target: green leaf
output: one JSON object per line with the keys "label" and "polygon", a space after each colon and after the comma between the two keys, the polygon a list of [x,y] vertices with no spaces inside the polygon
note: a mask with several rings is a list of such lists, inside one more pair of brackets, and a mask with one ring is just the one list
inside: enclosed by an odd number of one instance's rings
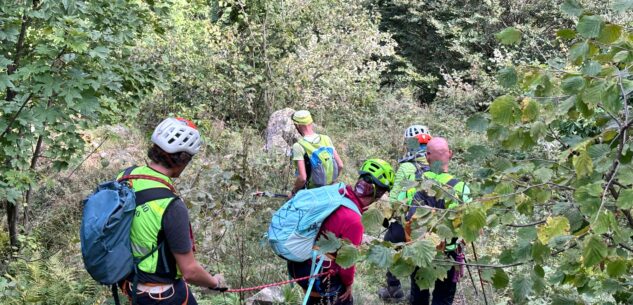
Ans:
{"label": "green leaf", "polygon": [[568,235],[569,233],[570,226],[569,222],[567,218],[562,216],[556,216],[554,217],[548,217],[545,224],[539,226],[537,231],[537,235],[540,242],[544,245],[548,244],[551,239],[563,235]]}
{"label": "green leaf", "polygon": [[584,150],[577,155],[573,156],[572,164],[574,165],[575,171],[578,177],[582,177],[590,175],[593,171],[593,163],[587,152]]}
{"label": "green leaf", "polygon": [[606,144],[594,144],[596,145],[591,145],[587,150],[590,157],[594,160],[598,160],[602,158],[607,157],[611,150],[610,146]]}
{"label": "green leaf", "polygon": [[633,208],[633,189],[626,189],[621,191],[617,200],[616,204],[618,208],[626,210],[631,209]]}
{"label": "green leaf", "polygon": [[414,272],[416,267],[414,263],[410,260],[402,257],[398,257],[392,265],[390,266],[389,271],[395,276],[400,278],[404,278],[409,276]]}
{"label": "green leaf", "polygon": [[418,267],[426,267],[430,265],[437,252],[436,247],[431,240],[419,240],[410,245],[406,245],[402,253],[402,257],[409,259]]}
{"label": "green leaf", "polygon": [[343,268],[348,268],[354,265],[360,258],[360,253],[356,247],[348,244],[341,247],[337,252],[336,259],[336,263]]}
{"label": "green leaf", "polygon": [[629,184],[633,184],[633,166],[629,165],[628,166],[624,166],[617,174],[618,180],[621,184],[627,185]]}
{"label": "green leaf", "polygon": [[599,37],[602,30],[604,26],[604,22],[602,18],[598,16],[586,15],[581,17],[577,25],[577,30],[579,34],[587,38],[595,38]]}
{"label": "green leaf", "polygon": [[633,8],[633,0],[615,0],[612,4],[612,9],[619,12],[623,12],[632,8]]}
{"label": "green leaf", "polygon": [[548,246],[543,244],[538,241],[537,241],[533,243],[531,250],[531,255],[535,262],[540,263],[544,263],[547,258],[549,257],[551,252],[549,247]]}
{"label": "green leaf", "polygon": [[566,113],[575,106],[577,97],[574,95],[575,96],[571,96],[562,102],[561,102],[557,108],[559,112]]}
{"label": "green leaf", "polygon": [[487,146],[481,145],[474,145],[468,148],[468,153],[465,157],[466,160],[470,161],[479,160],[483,160],[490,155],[490,151]]}
{"label": "green leaf", "polygon": [[446,225],[442,223],[443,224],[439,224],[436,228],[436,232],[441,238],[446,239],[450,239],[455,236],[452,230]]}
{"label": "green leaf", "polygon": [[383,247],[385,246],[375,245],[370,248],[367,257],[367,261],[375,265],[380,268],[387,269],[387,267],[391,265],[393,261],[393,251],[389,248]]}
{"label": "green leaf", "polygon": [[494,288],[498,289],[502,289],[508,286],[509,282],[509,278],[505,271],[501,268],[497,268],[492,278],[492,283]]}
{"label": "green leaf", "polygon": [[604,80],[600,79],[595,79],[590,82],[588,87],[583,91],[582,96],[582,100],[593,108],[594,108],[602,101],[604,92],[606,88],[606,84]]}
{"label": "green leaf", "polygon": [[599,34],[598,41],[604,44],[611,44],[619,40],[622,34],[623,29],[620,25],[612,24],[606,24],[602,29]]}
{"label": "green leaf", "polygon": [[8,59],[2,55],[0,55],[0,68],[4,69],[7,66],[13,63],[13,61],[9,59]]}
{"label": "green leaf", "polygon": [[497,123],[501,125],[508,126],[514,124],[520,111],[519,105],[516,102],[514,97],[505,95],[495,99],[490,106],[490,113],[492,117],[493,122]]}
{"label": "green leaf", "polygon": [[371,208],[364,212],[362,216],[362,223],[366,230],[373,230],[382,226],[383,221],[385,217],[384,216],[381,210],[380,210],[376,208]]}
{"label": "green leaf", "polygon": [[540,167],[542,168],[537,169],[533,174],[537,181],[542,183],[550,181],[554,174],[554,171],[549,168],[545,167]]}
{"label": "green leaf", "polygon": [[535,101],[529,98],[525,98],[521,103],[522,114],[521,115],[521,119],[523,123],[527,123],[532,122],[538,118],[540,110],[540,108],[539,104]]}
{"label": "green leaf", "polygon": [[[574,193],[574,199],[580,204],[581,210],[584,214],[591,215],[596,213],[601,201],[599,197],[602,191],[601,183],[600,182],[594,184],[584,185],[576,189]],[[599,195],[593,195],[596,191]]]}
{"label": "green leaf", "polygon": [[607,273],[610,277],[615,278],[617,278],[627,273],[628,271],[628,265],[626,260],[620,259],[615,259],[617,260],[610,261],[608,262],[607,267]]}
{"label": "green leaf", "polygon": [[6,90],[4,89],[9,88],[14,89],[15,87],[11,81],[9,76],[5,73],[7,72],[0,72],[0,92]]}
{"label": "green leaf", "polygon": [[486,216],[482,206],[477,205],[469,204],[469,206],[464,212],[462,218],[462,222],[461,227],[462,236],[466,242],[471,242],[476,240],[479,235],[480,231],[486,224]]}
{"label": "green leaf", "polygon": [[508,127],[507,129],[506,127],[499,125],[491,125],[486,132],[488,140],[493,141],[502,141],[506,139],[509,135]]}
{"label": "green leaf", "polygon": [[511,88],[515,86],[518,80],[518,78],[517,73],[514,67],[507,67],[502,69],[498,72],[497,79],[498,81],[501,86],[507,88]]}
{"label": "green leaf", "polygon": [[415,280],[417,285],[422,289],[428,289],[433,287],[437,279],[442,279],[446,278],[448,266],[435,265],[428,267],[424,268],[420,268],[415,274]]}
{"label": "green leaf", "polygon": [[93,49],[88,52],[89,56],[94,58],[97,57],[103,59],[105,59],[108,55],[110,51],[109,50],[109,49],[103,46],[99,46]]}
{"label": "green leaf", "polygon": [[608,89],[604,92],[603,99],[603,105],[606,111],[612,114],[617,116],[618,113],[623,109],[623,105],[620,93],[619,86],[614,84],[606,88]]}
{"label": "green leaf", "polygon": [[612,227],[617,227],[617,222],[614,216],[610,211],[606,210],[602,210],[598,216],[595,222],[591,224],[592,231],[596,234],[602,234],[606,233],[610,231]]}
{"label": "green leaf", "polygon": [[585,267],[590,267],[595,265],[602,261],[606,257],[608,248],[600,236],[596,235],[592,235],[587,238],[584,245],[582,257],[583,257],[583,263]]}
{"label": "green leaf", "polygon": [[556,32],[556,36],[562,39],[567,40],[571,40],[575,38],[577,33],[576,32],[576,31],[572,29],[567,28],[565,29],[561,29]]}
{"label": "green leaf", "polygon": [[570,59],[573,63],[578,65],[588,56],[589,52],[589,44],[585,41],[581,42],[579,42],[573,45],[570,49],[569,55]]}
{"label": "green leaf", "polygon": [[527,300],[527,296],[529,296],[532,292],[533,281],[530,276],[523,275],[519,275],[514,278],[512,285],[513,291],[513,300],[517,303],[523,303]]}
{"label": "green leaf", "polygon": [[561,5],[561,9],[564,13],[568,15],[577,17],[581,15],[583,10],[581,5],[575,0],[565,0],[563,4]]}
{"label": "green leaf", "polygon": [[584,302],[580,302],[573,298],[567,296],[559,295],[555,295],[553,296],[552,297],[552,304],[550,305],[571,305],[584,304]]}
{"label": "green leaf", "polygon": [[625,61],[628,57],[629,55],[629,51],[624,50],[616,53],[613,58],[613,61],[617,63]]}
{"label": "green leaf", "polygon": [[503,44],[510,45],[515,44],[521,41],[521,39],[522,33],[513,27],[508,27],[503,30],[495,35],[498,40]]}
{"label": "green leaf", "polygon": [[488,127],[489,122],[487,118],[485,118],[482,114],[478,113],[468,118],[466,122],[467,127],[471,130],[478,132],[485,132]]}
{"label": "green leaf", "polygon": [[325,236],[321,236],[316,242],[316,246],[319,247],[319,252],[322,253],[333,253],[337,251],[340,247],[341,245],[340,241],[336,236],[334,233],[327,231],[329,232],[326,232]]}
{"label": "green leaf", "polygon": [[595,76],[599,74],[602,70],[601,64],[595,61],[588,61],[583,65],[582,70],[583,75],[588,76]]}
{"label": "green leaf", "polygon": [[575,94],[579,92],[583,89],[585,85],[585,81],[584,77],[577,75],[573,76],[570,76],[563,79],[561,83],[561,88],[565,93],[570,94]]}

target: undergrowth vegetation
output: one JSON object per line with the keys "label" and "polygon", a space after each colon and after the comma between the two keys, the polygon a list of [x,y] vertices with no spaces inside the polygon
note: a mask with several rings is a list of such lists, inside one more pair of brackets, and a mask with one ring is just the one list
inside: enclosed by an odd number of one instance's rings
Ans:
{"label": "undergrowth vegetation", "polygon": [[[447,137],[454,155],[449,172],[469,183],[475,200],[453,212],[428,212],[414,228],[415,242],[407,246],[381,243],[383,215],[401,216],[406,207],[390,206],[384,199],[365,214],[366,235],[375,238],[356,250],[347,249],[340,262],[359,265],[353,296],[358,304],[382,304],[376,294],[388,269],[404,279],[418,266],[424,270],[423,286],[428,287],[451,265],[434,249],[433,239],[460,236],[467,241],[467,261],[472,264],[459,284],[457,300],[469,304],[631,304],[633,231],[633,147],[631,143],[633,79],[632,0],[596,1],[373,1],[170,0],[161,1],[12,1],[0,5],[0,197],[8,225],[0,227],[0,299],[2,304],[112,304],[108,288],[97,285],[83,269],[79,241],[82,201],[98,183],[111,179],[126,166],[145,164],[150,130],[165,116],[177,115],[193,119],[207,141],[175,185],[189,209],[197,247],[196,256],[209,271],[223,273],[232,287],[249,287],[287,279],[286,262],[272,253],[264,237],[271,215],[284,201],[251,196],[254,191],[287,192],[291,186],[295,169],[284,153],[264,152],[264,130],[271,112],[287,107],[312,111],[319,132],[330,135],[345,165],[340,181],[354,183],[361,162],[371,156],[395,162],[403,155],[402,130],[413,123],[428,125],[433,136]],[[199,304],[243,304],[251,294],[211,294],[194,287]],[[285,304],[298,304],[303,296],[297,285],[282,287]],[[419,187],[440,193],[435,186],[423,184]]]}

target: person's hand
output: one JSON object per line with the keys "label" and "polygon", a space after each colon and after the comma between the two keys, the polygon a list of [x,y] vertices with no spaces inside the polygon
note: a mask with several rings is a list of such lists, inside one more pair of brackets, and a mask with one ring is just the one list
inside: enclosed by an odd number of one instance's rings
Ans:
{"label": "person's hand", "polygon": [[216,283],[217,283],[215,287],[210,287],[208,288],[212,291],[218,291],[223,292],[227,290],[228,288],[226,284],[224,276],[221,274],[216,274],[212,276],[216,281]]}
{"label": "person's hand", "polygon": [[296,193],[293,193],[292,191],[288,193],[288,200],[292,198],[295,194]]}
{"label": "person's hand", "polygon": [[350,286],[346,286],[346,289],[344,293],[339,296],[339,300],[344,301],[351,299],[352,295],[352,289],[353,285],[348,285]]}

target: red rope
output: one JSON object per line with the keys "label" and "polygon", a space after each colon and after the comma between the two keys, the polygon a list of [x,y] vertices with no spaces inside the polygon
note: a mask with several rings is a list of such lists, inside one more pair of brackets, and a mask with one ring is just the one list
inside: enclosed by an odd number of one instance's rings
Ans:
{"label": "red rope", "polygon": [[259,290],[270,287],[286,285],[287,284],[294,283],[300,281],[309,279],[313,277],[317,277],[325,275],[329,276],[335,273],[334,272],[333,270],[328,270],[330,271],[323,272],[315,275],[298,278],[284,281],[280,282],[262,285],[253,287],[234,289],[229,289],[224,292],[231,293],[233,293],[250,291]]}

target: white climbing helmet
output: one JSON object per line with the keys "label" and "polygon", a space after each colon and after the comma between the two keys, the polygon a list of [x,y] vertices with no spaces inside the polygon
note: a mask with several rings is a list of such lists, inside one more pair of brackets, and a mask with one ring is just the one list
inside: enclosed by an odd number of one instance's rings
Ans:
{"label": "white climbing helmet", "polygon": [[191,121],[181,118],[165,118],[155,129],[151,138],[152,142],[168,153],[186,152],[192,155],[196,154],[199,152],[202,142],[198,129]]}
{"label": "white climbing helmet", "polygon": [[412,125],[406,129],[404,134],[404,138],[410,138],[416,136],[420,134],[429,134],[429,132],[428,127],[421,125]]}

